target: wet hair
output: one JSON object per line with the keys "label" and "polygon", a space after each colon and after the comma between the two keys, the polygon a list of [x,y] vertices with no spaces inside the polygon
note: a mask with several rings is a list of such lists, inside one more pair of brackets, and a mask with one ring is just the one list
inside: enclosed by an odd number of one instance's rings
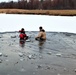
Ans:
{"label": "wet hair", "polygon": [[45,30],[43,29],[40,31],[45,32]]}
{"label": "wet hair", "polygon": [[25,31],[23,27],[21,30],[22,31],[20,32],[25,34]]}
{"label": "wet hair", "polygon": [[40,26],[39,29],[42,29],[42,26]]}
{"label": "wet hair", "polygon": [[24,28],[23,28],[20,30],[24,30]]}

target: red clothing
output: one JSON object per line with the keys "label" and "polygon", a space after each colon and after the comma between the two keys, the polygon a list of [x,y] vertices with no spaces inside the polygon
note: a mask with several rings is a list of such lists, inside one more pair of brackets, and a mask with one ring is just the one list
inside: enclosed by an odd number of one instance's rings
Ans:
{"label": "red clothing", "polygon": [[20,39],[26,39],[24,38],[28,35],[22,33],[19,35]]}

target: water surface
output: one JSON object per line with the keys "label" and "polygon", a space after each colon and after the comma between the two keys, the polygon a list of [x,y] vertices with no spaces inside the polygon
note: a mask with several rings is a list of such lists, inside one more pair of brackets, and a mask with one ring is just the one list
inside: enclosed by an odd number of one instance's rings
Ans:
{"label": "water surface", "polygon": [[76,34],[68,33],[64,33],[50,32],[46,32],[47,36],[47,38],[45,42],[39,42],[35,40],[35,36],[36,36],[38,32],[25,32],[30,36],[29,40],[31,41],[26,41],[24,45],[20,44],[19,41],[19,36],[18,38],[19,33],[15,32],[13,33],[8,33],[0,34],[0,53],[2,53],[2,55],[0,57],[0,75],[48,75],[46,74],[51,75],[76,75],[75,68],[76,70]]}

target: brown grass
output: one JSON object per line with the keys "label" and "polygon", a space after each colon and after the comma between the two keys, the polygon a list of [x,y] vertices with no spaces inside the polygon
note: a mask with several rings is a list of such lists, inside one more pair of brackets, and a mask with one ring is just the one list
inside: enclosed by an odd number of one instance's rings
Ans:
{"label": "brown grass", "polygon": [[67,16],[76,16],[76,10],[28,10],[16,9],[0,9],[0,13],[13,14],[35,14],[48,15],[54,15]]}

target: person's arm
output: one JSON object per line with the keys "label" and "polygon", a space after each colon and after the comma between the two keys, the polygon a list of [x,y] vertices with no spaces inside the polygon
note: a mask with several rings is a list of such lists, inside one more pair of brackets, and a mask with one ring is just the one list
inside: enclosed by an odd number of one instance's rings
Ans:
{"label": "person's arm", "polygon": [[18,31],[21,32],[21,30]]}
{"label": "person's arm", "polygon": [[37,38],[42,36],[42,32],[39,32],[38,36],[37,37]]}

